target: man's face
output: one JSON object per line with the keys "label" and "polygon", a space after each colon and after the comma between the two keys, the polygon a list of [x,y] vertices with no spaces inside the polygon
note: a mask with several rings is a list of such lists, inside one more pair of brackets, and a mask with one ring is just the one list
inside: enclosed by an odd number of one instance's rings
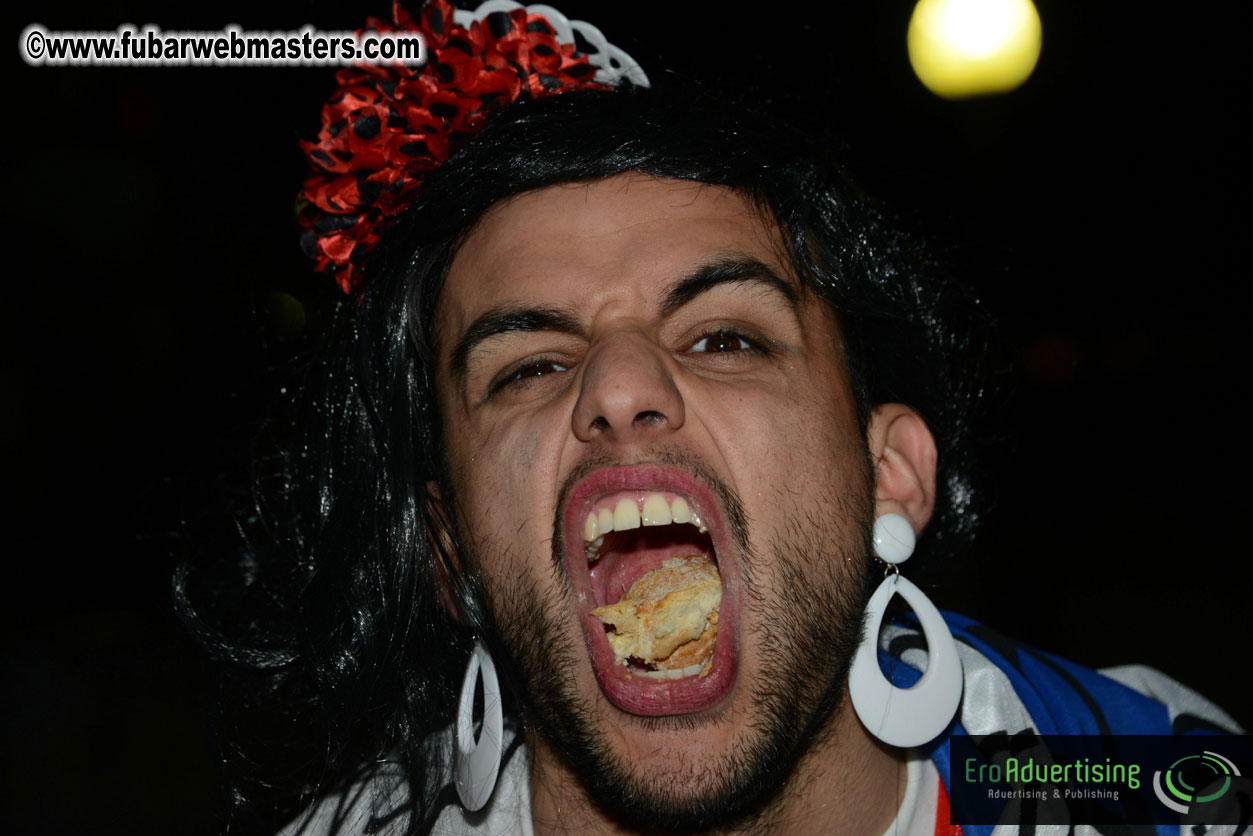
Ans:
{"label": "man's face", "polygon": [[[453,261],[437,310],[438,387],[463,563],[480,575],[501,641],[517,663],[538,758],[556,752],[604,804],[650,822],[693,823],[747,809],[779,783],[842,695],[848,661],[859,637],[864,541],[872,503],[868,464],[832,313],[790,273],[777,233],[742,196],[724,188],[624,174],[601,182],[546,188],[499,203],[475,226]],[[614,661],[603,622],[590,615],[667,557],[697,553],[714,559],[722,578],[722,599],[713,662],[704,673],[660,681]],[[589,564],[587,535],[600,536],[601,511],[684,502],[708,531],[691,524],[645,526],[606,536],[597,558]]]}

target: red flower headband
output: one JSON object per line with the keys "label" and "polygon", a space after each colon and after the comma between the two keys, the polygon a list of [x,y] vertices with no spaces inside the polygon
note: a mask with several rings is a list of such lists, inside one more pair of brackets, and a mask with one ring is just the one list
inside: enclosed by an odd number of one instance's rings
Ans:
{"label": "red flower headband", "polygon": [[370,17],[366,27],[379,32],[416,31],[425,37],[428,60],[422,67],[359,65],[336,72],[337,91],[322,108],[322,127],[316,142],[300,142],[315,173],[303,185],[299,223],[306,228],[301,244],[316,261],[316,270],[332,274],[345,294],[360,284],[362,265],[383,231],[407,205],[424,178],[491,117],[513,101],[580,89],[605,87],[624,77],[644,87],[649,83],[637,63],[607,41],[595,27],[580,21],[570,21],[550,6],[521,6],[511,0],[489,0],[472,12],[453,9],[446,0],[430,0],[415,19],[396,1],[393,7],[394,26]]}

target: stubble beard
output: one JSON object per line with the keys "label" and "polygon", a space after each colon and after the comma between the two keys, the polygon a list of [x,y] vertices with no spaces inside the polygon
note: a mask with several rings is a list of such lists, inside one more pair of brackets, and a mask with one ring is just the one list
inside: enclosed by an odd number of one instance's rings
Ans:
{"label": "stubble beard", "polygon": [[[590,798],[615,820],[630,827],[682,832],[736,826],[741,829],[768,829],[778,792],[801,759],[830,729],[829,719],[840,709],[848,671],[862,634],[871,496],[868,488],[858,497],[826,497],[809,508],[834,508],[840,519],[819,520],[793,509],[767,545],[768,559],[764,560],[749,550],[743,507],[737,495],[703,467],[687,460],[666,462],[698,475],[713,490],[724,510],[732,541],[738,544],[746,623],[751,625],[742,639],[757,645],[761,659],[772,660],[770,671],[750,682],[753,719],[727,754],[701,762],[648,769],[624,761],[594,720],[596,694],[580,695],[573,677],[583,642],[571,642],[561,617],[572,605],[559,524],[553,542],[553,561],[560,582],[543,590],[535,580],[513,586],[507,595],[490,595],[493,618],[513,663],[529,729],[539,734],[584,786]],[[662,730],[678,733],[695,728],[697,720],[686,716],[644,717],[624,714],[625,722],[646,731]],[[788,496],[780,498],[780,508],[793,508]]]}

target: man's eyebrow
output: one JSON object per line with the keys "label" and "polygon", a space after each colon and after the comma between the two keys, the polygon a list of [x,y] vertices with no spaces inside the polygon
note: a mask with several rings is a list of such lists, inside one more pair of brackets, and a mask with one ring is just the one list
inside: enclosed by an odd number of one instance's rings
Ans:
{"label": "man's eyebrow", "polygon": [[729,283],[760,283],[774,290],[785,299],[793,311],[797,312],[798,292],[794,285],[780,276],[771,268],[757,259],[743,256],[731,256],[706,263],[673,285],[666,293],[660,307],[661,317],[667,317],[700,295],[718,286]]}
{"label": "man's eyebrow", "polygon": [[554,307],[537,307],[503,306],[488,311],[478,317],[462,332],[451,353],[450,362],[452,372],[458,378],[464,378],[470,354],[479,344],[492,337],[513,331],[548,331],[575,334],[581,334],[583,330],[574,314],[568,310]]}

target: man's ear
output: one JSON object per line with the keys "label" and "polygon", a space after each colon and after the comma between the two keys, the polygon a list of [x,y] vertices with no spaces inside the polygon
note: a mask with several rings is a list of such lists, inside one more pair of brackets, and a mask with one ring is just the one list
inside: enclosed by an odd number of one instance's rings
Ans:
{"label": "man's ear", "polygon": [[891,512],[900,514],[910,522],[916,533],[920,533],[932,516],[936,495],[937,448],[931,433],[920,415],[910,407],[897,403],[881,404],[873,410],[868,427],[868,444],[875,472],[875,517]]}
{"label": "man's ear", "polygon": [[452,532],[451,518],[438,485],[429,480],[426,484],[425,499],[426,507],[424,517],[432,553],[431,581],[435,584],[436,592],[439,601],[454,622],[461,624],[465,623],[457,595],[453,588],[453,574],[461,570]]}

